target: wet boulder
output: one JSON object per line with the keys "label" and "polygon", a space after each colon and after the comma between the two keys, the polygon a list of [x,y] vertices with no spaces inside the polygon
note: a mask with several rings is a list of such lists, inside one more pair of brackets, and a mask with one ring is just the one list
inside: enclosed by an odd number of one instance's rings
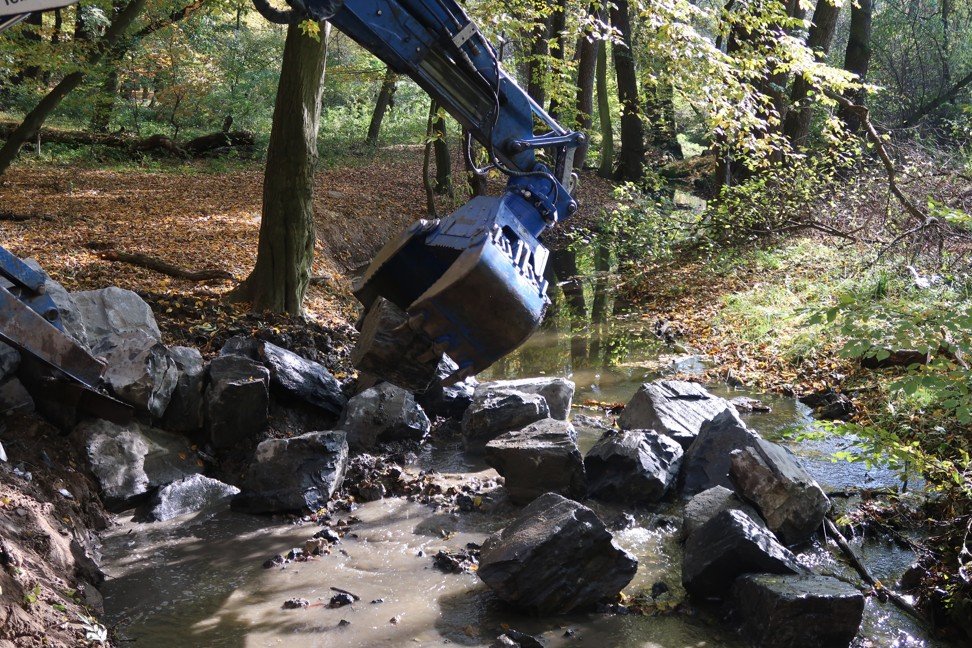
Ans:
{"label": "wet boulder", "polygon": [[578,503],[553,493],[546,493],[524,508],[519,517],[500,532],[488,538],[482,545],[478,575],[500,599],[525,610],[540,614],[562,613],[577,609],[591,608],[600,601],[614,598],[633,578],[638,566],[636,558],[615,544],[612,535],[592,510]]}
{"label": "wet boulder", "polygon": [[821,525],[826,514],[830,508],[830,501],[817,483],[802,467],[790,452],[778,444],[758,438],[752,446],[732,451],[730,475],[740,494],[757,506],[768,525],[783,542],[790,545],[806,541]]}
{"label": "wet boulder", "polygon": [[722,486],[715,486],[697,494],[687,502],[683,511],[683,519],[682,532],[685,537],[689,536],[711,519],[723,511],[733,509],[741,511],[750,517],[758,526],[765,527],[765,523],[754,508],[745,502],[733,491]]}
{"label": "wet boulder", "polygon": [[209,381],[205,394],[205,417],[211,443],[215,448],[229,448],[260,433],[267,426],[269,399],[269,371],[259,363],[243,356],[227,355],[214,358],[210,364]]}
{"label": "wet boulder", "polygon": [[549,416],[554,419],[565,420],[569,417],[572,400],[576,386],[572,381],[559,377],[549,378],[543,377],[509,380],[504,380],[481,383],[476,387],[475,394],[478,397],[489,392],[497,393],[505,393],[516,392],[541,395],[545,400],[549,410]]}
{"label": "wet boulder", "polygon": [[314,510],[324,506],[343,481],[348,461],[348,444],[344,431],[310,432],[287,439],[268,439],[259,444],[242,484],[242,491],[232,502],[233,508],[254,513],[263,513],[309,509]]}
{"label": "wet boulder", "polygon": [[856,411],[854,403],[847,395],[828,388],[822,391],[805,395],[799,398],[800,402],[812,408],[816,418],[823,420],[850,420]]}
{"label": "wet boulder", "polygon": [[102,420],[89,420],[78,424],[73,433],[83,445],[92,471],[100,487],[103,499],[111,507],[124,506],[155,488],[201,472],[201,463],[185,438],[135,422],[123,426]]}
{"label": "wet boulder", "polygon": [[772,533],[756,524],[748,515],[739,510],[727,509],[713,517],[688,537],[685,545],[682,564],[682,583],[692,595],[704,597],[720,596],[729,590],[735,578],[743,573],[803,574],[806,570],[798,564],[794,555],[776,539]]}
{"label": "wet boulder", "polygon": [[458,369],[458,365],[447,356],[443,356],[437,368],[435,376],[426,390],[416,394],[416,399],[429,416],[441,416],[447,418],[460,418],[472,402],[476,386],[479,384],[475,377],[470,377],[448,386],[443,386],[443,381]]}
{"label": "wet boulder", "polygon": [[700,385],[691,382],[672,380],[661,380],[642,385],[621,413],[618,422],[621,429],[653,429],[674,439],[686,450],[698,435],[702,426],[716,416],[733,408],[727,400],[712,395]]}
{"label": "wet boulder", "polygon": [[176,385],[162,420],[162,427],[168,430],[180,432],[189,432],[201,429],[204,424],[204,394],[206,366],[199,351],[195,348],[176,346],[169,349],[170,356],[175,363],[178,373]]}
{"label": "wet boulder", "polygon": [[346,431],[349,444],[354,447],[368,449],[373,448],[378,441],[387,441],[407,439],[421,440],[429,432],[431,425],[428,418],[411,393],[391,383],[381,383],[364,391],[350,399],[337,427]]}
{"label": "wet boulder", "polygon": [[518,503],[528,503],[544,493],[551,492],[574,498],[584,498],[586,491],[583,460],[576,443],[576,434],[569,422],[552,419],[543,419],[520,430],[504,433],[487,443],[485,447],[485,461],[504,477],[506,490],[510,499]]}
{"label": "wet boulder", "polygon": [[6,415],[15,412],[32,412],[35,407],[34,400],[23,385],[17,378],[13,377],[0,384],[0,415]]}
{"label": "wet boulder", "polygon": [[232,497],[241,491],[236,487],[202,475],[197,474],[173,482],[159,489],[152,497],[149,516],[152,520],[161,521],[220,505],[226,505]]}
{"label": "wet boulder", "polygon": [[586,455],[584,462],[591,496],[600,499],[636,502],[654,502],[660,500],[667,492],[678,476],[683,454],[681,446],[671,438],[650,430],[624,430],[606,432]]}
{"label": "wet boulder", "polygon": [[283,348],[268,342],[261,342],[258,352],[270,374],[270,386],[274,391],[330,414],[335,418],[340,415],[347,401],[341,389],[341,385],[324,366]]}
{"label": "wet boulder", "polygon": [[113,286],[102,289],[76,292],[71,297],[80,315],[88,345],[92,350],[106,339],[130,333],[141,332],[157,341],[161,341],[161,333],[150,306],[140,297],[132,291]]}
{"label": "wet boulder", "polygon": [[734,603],[744,624],[746,634],[758,648],[845,648],[850,645],[857,633],[862,619],[865,601],[862,593],[852,586],[832,577],[813,575],[789,575],[751,574],[737,578],[732,589]]}
{"label": "wet boulder", "polygon": [[734,450],[754,445],[760,437],[757,433],[748,429],[732,408],[725,410],[703,425],[696,439],[685,453],[682,470],[683,478],[683,490],[686,495],[693,495],[717,485],[732,489],[733,484],[729,476],[730,462],[730,453]]}
{"label": "wet boulder", "polygon": [[462,436],[465,449],[471,452],[481,452],[489,441],[506,432],[517,430],[542,419],[548,418],[549,410],[546,400],[541,395],[512,391],[496,391],[488,390],[480,392],[478,388],[473,401],[463,415],[462,424]]}

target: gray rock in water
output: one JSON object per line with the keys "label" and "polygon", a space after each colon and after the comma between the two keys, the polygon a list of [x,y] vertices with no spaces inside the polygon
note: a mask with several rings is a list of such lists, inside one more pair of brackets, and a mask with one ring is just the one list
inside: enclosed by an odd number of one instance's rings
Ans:
{"label": "gray rock in water", "polygon": [[124,426],[101,420],[91,420],[80,423],[73,433],[80,438],[84,446],[91,469],[97,480],[106,504],[112,507],[125,506],[154,488],[200,472],[201,468],[195,453],[185,438],[134,422]]}
{"label": "gray rock in water", "polygon": [[179,372],[177,383],[163,417],[162,426],[166,429],[179,432],[189,432],[201,429],[204,425],[204,392],[206,373],[206,367],[200,352],[194,348],[177,346],[168,350]]}
{"label": "gray rock in water", "polygon": [[162,521],[222,504],[228,503],[229,499],[241,491],[236,487],[202,475],[193,475],[169,484],[159,489],[152,498],[150,516],[153,520]]}
{"label": "gray rock in water", "polygon": [[139,332],[152,337],[157,342],[161,341],[161,334],[153,313],[149,305],[140,297],[132,291],[113,286],[107,288],[73,293],[71,296],[79,312],[83,323],[88,346],[93,349],[106,339],[128,333]]}
{"label": "gray rock in water", "polygon": [[120,399],[155,417],[162,417],[177,386],[179,373],[175,360],[171,356],[168,349],[152,335],[138,330],[127,330],[115,334],[111,334],[101,338],[91,346],[92,353],[104,359],[107,366],[104,377]]}
{"label": "gray rock in water", "polygon": [[473,377],[468,378],[449,386],[443,386],[442,381],[458,369],[458,365],[447,356],[443,356],[437,368],[435,376],[428,388],[424,392],[415,394],[416,399],[429,416],[439,416],[449,418],[461,418],[465,411],[472,402],[476,386],[480,383]]}
{"label": "gray rock in water", "polygon": [[367,449],[373,448],[378,441],[409,439],[421,440],[430,430],[430,421],[411,393],[391,383],[382,383],[368,389],[350,399],[337,427],[346,431],[350,446]]}
{"label": "gray rock in water", "polygon": [[806,541],[821,525],[826,514],[830,509],[830,501],[817,483],[802,467],[791,453],[780,445],[758,438],[753,446],[733,451],[731,455],[730,475],[741,495],[756,505],[769,526],[783,542],[790,545]]}
{"label": "gray rock in water", "polygon": [[671,380],[661,380],[642,385],[621,413],[618,422],[621,429],[651,429],[671,437],[679,442],[685,450],[692,444],[704,424],[733,407],[725,399],[714,396],[696,383]]}
{"label": "gray rock in water", "polygon": [[682,564],[682,583],[690,593],[697,596],[719,596],[728,591],[737,575],[749,573],[799,574],[805,571],[797,562],[795,556],[779,542],[771,532],[759,526],[742,511],[730,509],[718,514],[689,536],[685,545]]}
{"label": "gray rock in water", "polygon": [[269,399],[269,372],[263,365],[242,356],[227,355],[215,358],[210,362],[209,381],[205,395],[206,421],[211,442],[216,448],[229,448],[260,433],[267,426]]}
{"label": "gray rock in water", "polygon": [[584,461],[591,496],[600,499],[639,502],[656,502],[666,494],[678,475],[682,460],[683,450],[677,442],[666,436],[650,430],[608,431],[588,452]]}
{"label": "gray rock in water", "polygon": [[733,599],[743,621],[747,635],[758,648],[845,648],[850,645],[857,633],[862,619],[865,601],[862,593],[852,586],[832,577],[812,575],[785,575],[752,574],[739,577],[732,587]]}
{"label": "gray rock in water", "polygon": [[0,384],[0,415],[4,415],[19,411],[22,412],[30,412],[34,411],[34,400],[20,381],[16,378],[11,378]]}
{"label": "gray rock in water", "polygon": [[729,476],[730,462],[730,453],[734,450],[754,445],[760,437],[757,433],[748,429],[733,409],[727,409],[703,425],[697,438],[686,452],[683,462],[683,489],[685,494],[692,495],[718,485],[733,489],[733,484]]}
{"label": "gray rock in water", "polygon": [[541,614],[562,613],[577,609],[590,608],[600,601],[615,597],[633,578],[638,566],[637,559],[614,543],[612,535],[592,510],[578,503],[553,493],[548,493],[536,499],[523,510],[518,518],[500,532],[488,538],[482,545],[478,575],[500,599],[531,612]]}
{"label": "gray rock in water", "polygon": [[522,428],[541,419],[548,418],[549,410],[546,400],[540,395],[511,391],[496,392],[487,390],[476,394],[472,403],[464,413],[462,421],[462,432],[464,447],[469,452],[481,452],[487,443],[501,434]]}
{"label": "gray rock in water", "polygon": [[17,350],[10,346],[0,342],[0,381],[15,374],[20,364],[20,355]]}
{"label": "gray rock in water", "polygon": [[65,332],[75,340],[84,346],[89,346],[89,341],[81,313],[75,300],[61,284],[51,278],[35,259],[26,259],[25,263],[31,268],[45,274],[45,294],[51,297],[57,308]]}
{"label": "gray rock in water", "polygon": [[576,443],[576,434],[569,422],[552,419],[543,419],[520,430],[504,433],[485,445],[485,461],[504,477],[506,490],[511,500],[518,503],[528,503],[544,493],[551,492],[573,498],[584,498],[586,489],[583,460]]}
{"label": "gray rock in water", "polygon": [[554,419],[567,420],[569,416],[575,385],[572,381],[559,377],[549,378],[543,377],[504,380],[481,383],[476,387],[474,397],[480,397],[488,392],[503,393],[518,392],[543,396],[546,401],[549,411],[549,416]]}
{"label": "gray rock in water", "polygon": [[711,519],[723,511],[731,509],[739,510],[746,514],[759,526],[765,527],[765,523],[754,508],[745,502],[735,493],[731,490],[722,486],[715,486],[695,495],[685,506],[683,513],[683,523],[682,532],[685,537],[689,536]]}
{"label": "gray rock in water", "polygon": [[344,431],[313,432],[287,439],[269,439],[260,443],[242,484],[242,492],[231,502],[234,508],[255,513],[317,509],[325,505],[330,497],[342,484],[348,460],[348,444]]}
{"label": "gray rock in water", "polygon": [[270,374],[270,384],[272,388],[290,397],[329,413],[336,417],[340,415],[347,402],[340,385],[330,372],[321,364],[304,358],[288,350],[268,342],[263,342],[259,347],[259,353]]}

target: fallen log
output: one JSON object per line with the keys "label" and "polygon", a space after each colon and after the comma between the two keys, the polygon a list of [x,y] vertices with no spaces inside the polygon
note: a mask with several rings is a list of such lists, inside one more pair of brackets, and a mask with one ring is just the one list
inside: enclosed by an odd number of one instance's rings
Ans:
{"label": "fallen log", "polygon": [[104,260],[126,263],[149,269],[175,278],[194,281],[230,280],[236,282],[237,280],[232,274],[225,270],[215,269],[189,270],[175,265],[156,257],[139,253],[132,253],[111,249],[96,252],[97,256]]}
{"label": "fallen log", "polygon": [[193,156],[200,156],[224,149],[253,147],[255,143],[254,134],[248,131],[235,131],[233,132],[219,132],[194,138],[184,145],[184,149]]}

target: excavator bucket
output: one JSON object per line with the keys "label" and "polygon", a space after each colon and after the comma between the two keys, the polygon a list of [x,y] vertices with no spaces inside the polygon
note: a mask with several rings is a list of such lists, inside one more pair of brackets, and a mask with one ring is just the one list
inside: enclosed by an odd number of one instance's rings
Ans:
{"label": "excavator bucket", "polygon": [[[546,295],[547,283],[543,278],[548,252],[524,226],[511,209],[509,196],[499,197],[477,197],[441,221],[419,221],[382,249],[364,274],[355,284],[355,294],[368,309],[372,308],[380,296],[386,298],[407,313],[409,329],[425,336],[430,346],[428,359],[447,354],[459,367],[445,382],[450,383],[478,373],[523,343],[538,327],[549,301]],[[425,385],[413,384],[402,387],[422,390]],[[368,355],[366,350],[357,350],[359,356]]]}

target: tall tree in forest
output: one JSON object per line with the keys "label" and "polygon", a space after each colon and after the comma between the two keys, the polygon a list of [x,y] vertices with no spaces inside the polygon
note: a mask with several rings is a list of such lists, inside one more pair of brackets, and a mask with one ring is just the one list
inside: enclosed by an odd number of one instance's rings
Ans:
{"label": "tall tree in forest", "polygon": [[369,125],[366,140],[366,144],[370,146],[376,146],[379,138],[382,123],[386,113],[393,106],[394,96],[397,88],[398,76],[391,68],[387,68],[376,101],[375,105]]}
{"label": "tall tree in forest", "polygon": [[[871,44],[873,0],[854,0],[851,4],[851,15],[848,41],[845,53],[844,69],[857,75],[862,82],[866,80],[871,58]],[[860,112],[841,107],[839,113],[849,130],[853,132],[859,131],[862,126]],[[849,91],[845,96],[856,105],[864,105],[865,93],[864,88]]]}
{"label": "tall tree in forest", "polygon": [[607,42],[601,42],[596,53],[596,67],[595,71],[598,114],[601,139],[600,154],[600,161],[598,175],[604,178],[609,178],[613,176],[614,152],[613,122],[611,118],[607,79]]}
{"label": "tall tree in forest", "polygon": [[[556,0],[552,10],[550,21],[550,33],[553,46],[550,58],[554,71],[560,71],[566,58],[566,24],[567,0]],[[560,119],[560,112],[559,99],[555,92],[552,92],[548,112],[555,119]]]}
{"label": "tall tree in forest", "polygon": [[18,126],[8,137],[0,151],[0,176],[5,172],[16,157],[21,147],[37,133],[47,118],[60,104],[65,97],[82,83],[88,70],[97,65],[104,56],[121,38],[145,7],[146,0],[132,0],[115,16],[105,33],[88,55],[83,67],[64,76],[26,116]]}
{"label": "tall tree in forest", "polygon": [[318,158],[317,141],[326,58],[329,22],[316,34],[304,32],[309,22],[292,20],[288,26],[265,166],[262,215],[256,264],[250,275],[230,293],[229,300],[250,302],[253,309],[299,315],[303,313],[303,298],[310,280],[315,240],[313,205],[314,172]]}
{"label": "tall tree in forest", "polygon": [[611,24],[618,30],[621,42],[616,42],[612,48],[621,110],[621,145],[617,175],[618,179],[635,181],[643,178],[645,157],[644,126],[641,113],[636,71],[632,48],[632,36],[628,0],[615,0],[610,9]]}
{"label": "tall tree in forest", "polygon": [[534,0],[535,17],[530,42],[530,49],[526,69],[528,82],[527,89],[528,94],[541,106],[546,102],[547,77],[549,72],[549,63],[546,59],[549,55],[549,38],[551,18],[546,0]]}
{"label": "tall tree in forest", "polygon": [[[807,101],[811,87],[810,83],[803,75],[795,77],[790,97],[792,106],[784,123],[784,133],[795,147],[804,146],[807,142],[812,116],[812,110]],[[817,0],[806,44],[815,54],[820,61],[825,60],[832,42],[840,10],[840,0]]]}
{"label": "tall tree in forest", "polygon": [[[577,64],[577,93],[576,98],[577,128],[584,132],[589,132],[592,126],[593,114],[593,95],[595,80],[596,62],[601,41],[592,34],[589,29],[585,29],[578,38],[575,54],[575,60]],[[586,143],[576,151],[574,159],[574,169],[583,169],[590,144]],[[596,8],[592,5],[590,15],[594,16]]]}

